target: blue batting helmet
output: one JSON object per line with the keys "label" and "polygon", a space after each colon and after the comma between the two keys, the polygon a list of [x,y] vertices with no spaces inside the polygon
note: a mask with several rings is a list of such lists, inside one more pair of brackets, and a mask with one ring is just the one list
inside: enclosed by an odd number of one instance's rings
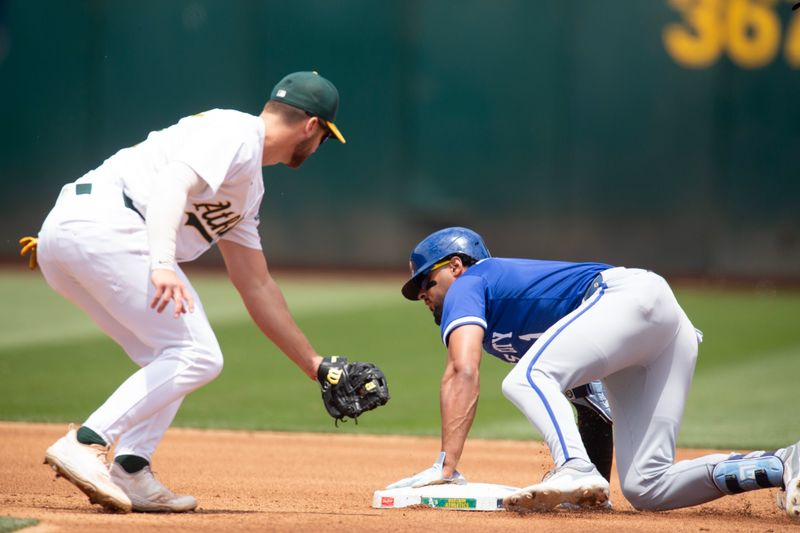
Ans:
{"label": "blue batting helmet", "polygon": [[419,242],[412,252],[410,257],[409,264],[411,272],[411,277],[404,285],[402,289],[403,296],[410,300],[417,300],[422,280],[430,271],[434,264],[448,257],[458,254],[463,254],[477,261],[491,256],[491,255],[479,234],[469,229],[461,227],[450,227],[435,232]]}

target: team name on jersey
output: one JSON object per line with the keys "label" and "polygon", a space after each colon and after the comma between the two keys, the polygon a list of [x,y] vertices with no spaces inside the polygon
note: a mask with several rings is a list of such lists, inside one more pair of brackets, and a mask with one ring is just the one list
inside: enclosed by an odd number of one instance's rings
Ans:
{"label": "team name on jersey", "polygon": [[[501,354],[503,358],[510,362],[514,363],[519,360],[518,351],[511,342],[514,336],[513,332],[502,333],[500,332],[492,332],[491,345],[495,352]],[[526,342],[530,342],[534,341],[541,336],[541,333],[529,333],[516,336],[518,339]]]}
{"label": "team name on jersey", "polygon": [[233,205],[228,201],[221,201],[214,203],[199,203],[193,204],[195,211],[186,211],[187,217],[186,225],[195,228],[208,243],[212,243],[215,237],[219,237],[236,226],[241,219],[241,215],[228,209]]}

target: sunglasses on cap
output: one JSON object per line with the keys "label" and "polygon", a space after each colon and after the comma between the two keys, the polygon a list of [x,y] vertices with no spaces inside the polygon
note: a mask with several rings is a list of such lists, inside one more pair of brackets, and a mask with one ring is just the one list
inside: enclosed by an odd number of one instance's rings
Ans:
{"label": "sunglasses on cap", "polygon": [[319,145],[322,145],[326,140],[332,136],[332,132],[328,126],[326,121],[320,117],[316,115],[311,114],[310,112],[306,111],[306,115],[310,117],[316,117],[320,126],[324,133],[320,141]]}

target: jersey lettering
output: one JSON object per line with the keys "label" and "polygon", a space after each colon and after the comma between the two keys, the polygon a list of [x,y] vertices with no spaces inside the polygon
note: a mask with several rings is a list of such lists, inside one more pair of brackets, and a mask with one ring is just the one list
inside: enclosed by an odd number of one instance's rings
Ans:
{"label": "jersey lettering", "polygon": [[[514,336],[513,332],[504,333],[492,332],[491,344],[493,351],[505,360],[512,363],[518,362],[520,357],[516,355],[518,351],[514,346],[511,340]],[[532,341],[535,342],[543,333],[530,333],[516,336],[518,339],[527,343]]]}
{"label": "jersey lettering", "polygon": [[[499,353],[506,354],[513,354],[517,353],[516,349],[513,346],[510,341],[511,338],[513,334],[511,332],[507,333],[492,332],[492,345],[493,349]],[[509,341],[500,345],[500,341],[506,340],[507,338]]]}
{"label": "jersey lettering", "polygon": [[219,237],[234,228],[241,221],[241,216],[232,211],[227,211],[231,206],[231,202],[227,201],[222,201],[215,203],[207,203],[193,204],[196,212],[200,214],[200,216],[190,211],[186,212],[188,218],[186,224],[188,226],[194,227],[209,244],[213,242],[212,232]]}
{"label": "jersey lettering", "polygon": [[186,212],[188,217],[185,225],[190,226],[195,228],[208,243],[212,243],[213,239],[206,230],[202,223],[195,213],[191,212]]}
{"label": "jersey lettering", "polygon": [[200,212],[202,217],[210,229],[219,236],[230,230],[239,222],[241,216],[231,211],[225,211],[231,207],[231,202],[226,201],[224,202],[212,203],[194,204],[196,210]]}

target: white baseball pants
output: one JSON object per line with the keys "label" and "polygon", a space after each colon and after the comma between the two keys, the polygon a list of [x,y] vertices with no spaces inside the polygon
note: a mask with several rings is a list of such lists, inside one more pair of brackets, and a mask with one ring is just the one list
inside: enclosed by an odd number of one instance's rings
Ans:
{"label": "white baseball pants", "polygon": [[613,268],[602,273],[604,283],[596,293],[545,332],[515,366],[502,383],[504,395],[522,411],[543,436],[557,466],[574,457],[589,460],[576,425],[572,409],[562,392],[597,379],[603,380],[613,416],[617,466],[622,490],[628,500],[638,509],[663,510],[699,504],[722,496],[710,476],[712,467],[730,456],[719,454],[674,463],[676,440],[694,370],[700,336],[679,305],[666,281],[654,273],[639,269]]}
{"label": "white baseball pants", "polygon": [[140,216],[123,205],[122,188],[94,183],[90,194],[76,194],[75,184],[66,185],[39,233],[38,260],[45,279],[53,289],[85,311],[101,329],[119,344],[140,369],[126,380],[84,423],[111,444],[117,441],[116,455],[133,454],[149,460],[176,413],[185,395],[215,378],[222,369],[223,357],[199,298],[184,274],[178,268],[178,274],[192,293],[196,311],[173,318],[170,305],[161,315],[149,307],[154,291],[150,278],[150,263],[145,225]]}

